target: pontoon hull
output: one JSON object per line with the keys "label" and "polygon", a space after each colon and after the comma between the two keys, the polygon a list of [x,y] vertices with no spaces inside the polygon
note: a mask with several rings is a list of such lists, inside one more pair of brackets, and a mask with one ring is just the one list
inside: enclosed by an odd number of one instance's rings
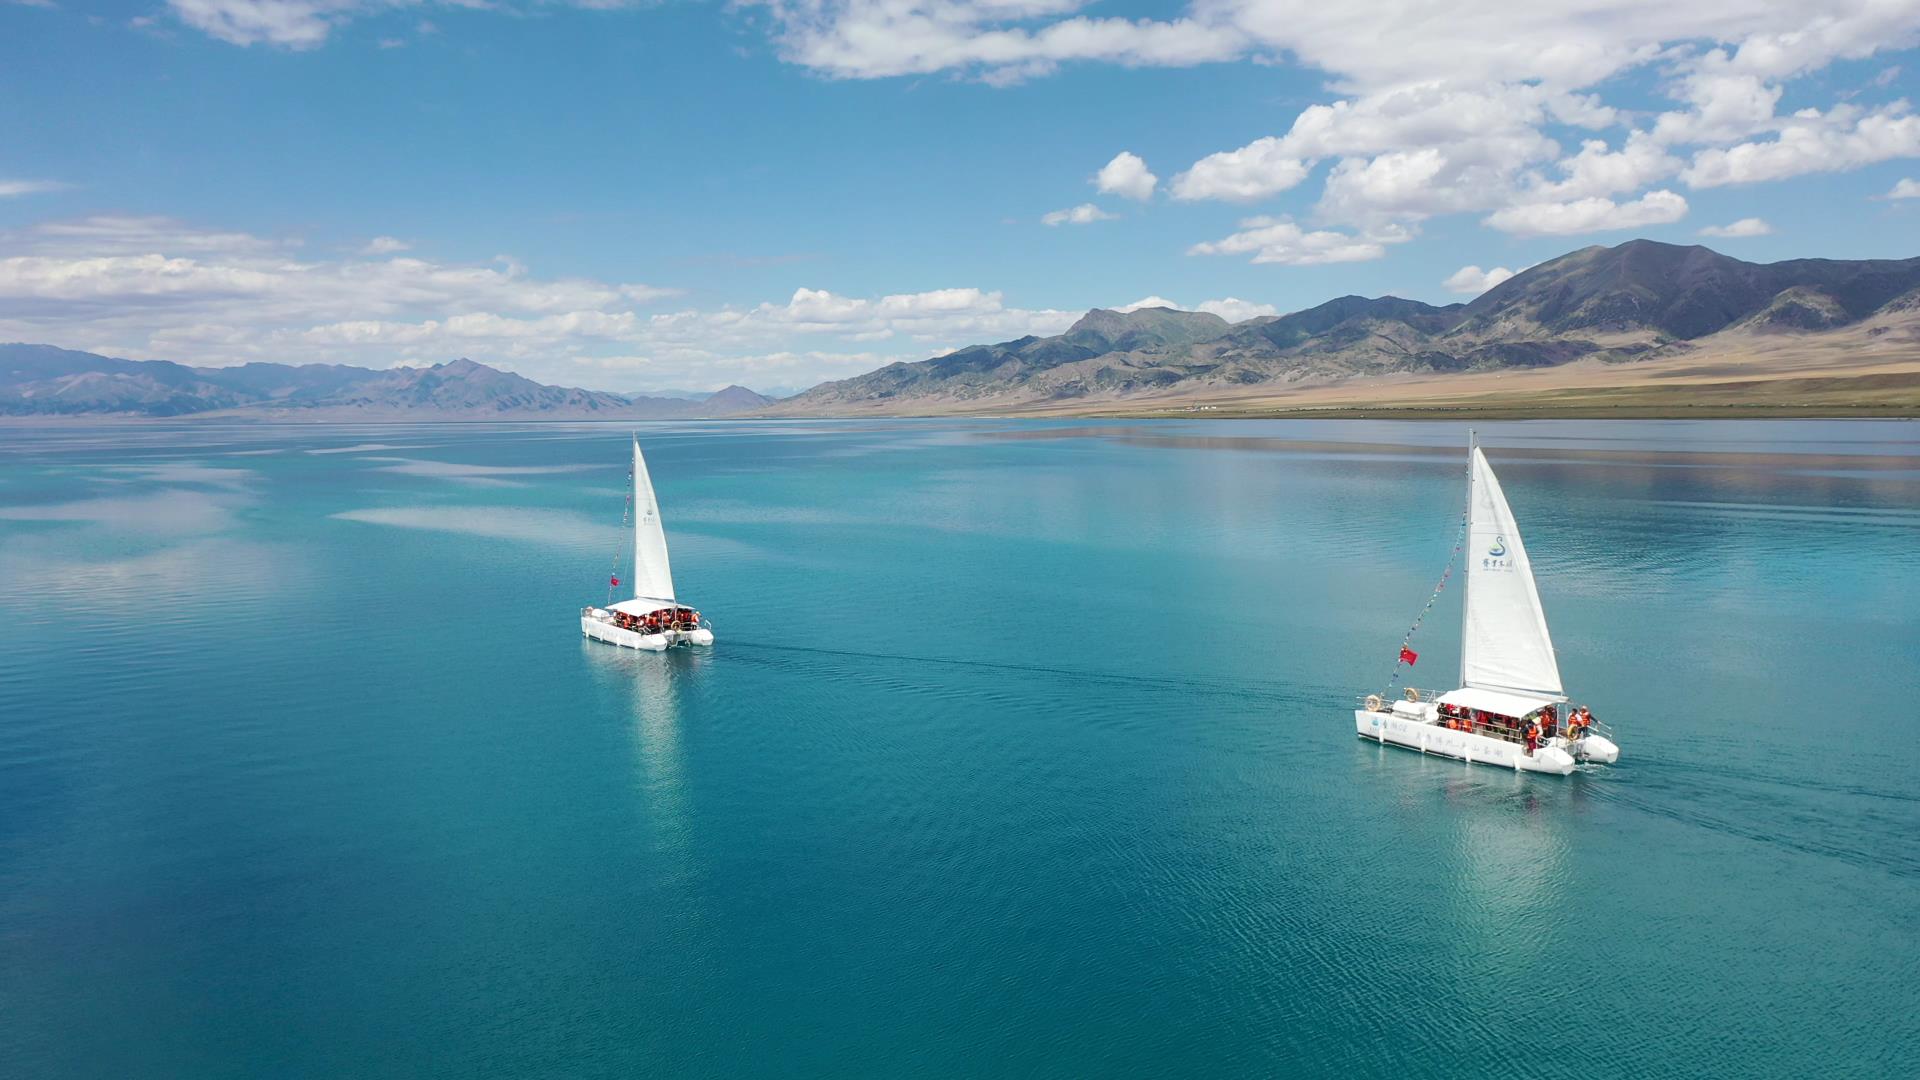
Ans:
{"label": "pontoon hull", "polygon": [[1618,761],[1620,753],[1619,747],[1611,739],[1595,734],[1588,734],[1573,742],[1571,749],[1575,757],[1581,760],[1613,765]]}
{"label": "pontoon hull", "polygon": [[1371,740],[1466,761],[1471,764],[1484,764],[1524,771],[1566,775],[1574,771],[1574,757],[1555,746],[1542,746],[1529,755],[1521,745],[1479,734],[1448,729],[1430,722],[1385,712],[1372,712],[1363,709],[1355,711],[1357,735]]}
{"label": "pontoon hull", "polygon": [[676,645],[711,645],[715,639],[712,632],[704,627],[689,631],[671,631],[649,634],[620,628],[609,622],[582,615],[581,620],[582,633],[588,638],[623,647],[660,652]]}

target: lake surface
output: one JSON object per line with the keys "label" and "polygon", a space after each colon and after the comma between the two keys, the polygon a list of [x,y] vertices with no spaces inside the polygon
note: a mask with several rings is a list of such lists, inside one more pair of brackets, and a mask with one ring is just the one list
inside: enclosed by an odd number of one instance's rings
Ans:
{"label": "lake surface", "polygon": [[[1896,422],[1483,424],[1480,435],[1525,528],[1569,690],[1620,733],[1623,763],[1565,778],[1518,775],[1359,742],[1354,698],[1386,684],[1400,639],[1447,564],[1465,494],[1462,426],[1358,422],[967,422],[644,424],[680,589],[716,626],[713,649],[642,655],[582,640],[576,618],[630,549],[621,528],[627,428],[587,425],[0,428],[0,1076],[28,1077],[805,1076],[1884,1076],[1908,1073],[1920,1048],[1920,425]],[[1457,585],[1422,627],[1413,684],[1451,689],[1457,664]]]}

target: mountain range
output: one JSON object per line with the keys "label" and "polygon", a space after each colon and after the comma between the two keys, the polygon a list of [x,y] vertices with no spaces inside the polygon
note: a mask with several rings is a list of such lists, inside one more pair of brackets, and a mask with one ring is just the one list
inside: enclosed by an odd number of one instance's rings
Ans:
{"label": "mountain range", "polygon": [[1059,407],[1087,409],[1179,399],[1227,401],[1293,387],[1351,383],[1363,377],[1483,373],[1545,368],[1582,360],[1616,364],[1728,353],[1730,342],[1747,346],[1756,336],[1785,335],[1806,346],[1895,335],[1877,346],[1902,341],[1920,357],[1920,259],[1848,261],[1813,259],[1751,264],[1703,248],[1636,240],[1613,247],[1589,247],[1531,267],[1467,303],[1438,306],[1402,298],[1345,296],[1302,311],[1232,323],[1212,314],[1160,308],[1091,311],[1061,335],[970,346],[929,360],[893,364],[857,377],[823,384],[766,410],[787,415],[936,412]]}
{"label": "mountain range", "polygon": [[1495,396],[1506,414],[1527,415],[1575,404],[1636,407],[1830,408],[1920,414],[1920,260],[1798,260],[1755,265],[1700,247],[1639,241],[1585,248],[1528,268],[1467,303],[1438,306],[1404,298],[1344,296],[1301,311],[1231,323],[1215,314],[1162,308],[1090,311],[1062,334],[972,346],[825,384],[777,401],[737,385],[699,397],[628,395],[546,385],[463,358],[429,367],[376,370],[329,364],[210,367],[119,359],[41,345],[0,345],[0,415],[204,415],[328,419],[656,419],[775,415],[821,416],[1012,411],[1086,413],[1204,408],[1277,411],[1355,402],[1380,410],[1481,407]]}
{"label": "mountain range", "polygon": [[343,365],[252,363],[231,367],[191,367],[167,361],[131,361],[42,345],[0,344],[0,415],[134,415],[156,417],[207,415],[329,419],[468,419],[512,417],[606,419],[653,419],[733,416],[761,409],[771,400],[741,386],[730,386],[697,400],[674,397],[629,396],[547,385],[464,358],[428,367],[375,370]]}

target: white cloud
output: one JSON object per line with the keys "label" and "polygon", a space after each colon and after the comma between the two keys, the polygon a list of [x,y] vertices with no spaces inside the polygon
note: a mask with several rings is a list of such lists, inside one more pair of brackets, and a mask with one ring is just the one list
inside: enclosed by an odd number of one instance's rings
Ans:
{"label": "white cloud", "polygon": [[361,250],[361,254],[371,256],[393,254],[410,250],[411,244],[391,236],[378,236],[369,241]]}
{"label": "white cloud", "polygon": [[236,45],[269,44],[295,49],[314,48],[325,42],[334,24],[374,5],[351,0],[166,0],[176,17],[190,26],[220,40]]}
{"label": "white cloud", "polygon": [[696,380],[793,383],[851,373],[837,357],[880,356],[862,343],[892,341],[899,350],[879,360],[921,359],[938,343],[995,341],[1064,331],[1078,313],[1010,307],[999,292],[960,287],[855,298],[816,288],[799,288],[782,302],[650,312],[642,306],[675,293],[657,286],[576,278],[542,278],[508,257],[486,264],[447,264],[396,255],[302,259],[297,241],[193,227],[165,218],[100,217],[42,225],[1,237],[0,340],[42,341],[121,355],[154,356],[216,366],[253,360],[350,363],[365,366],[433,362],[462,354],[551,381],[577,382],[579,373],[620,357],[645,358],[651,386],[694,385]]}
{"label": "white cloud", "polygon": [[[237,46],[267,45],[293,50],[305,50],[323,46],[336,29],[356,19],[436,2],[443,7],[471,10],[490,10],[517,15],[526,7],[489,0],[165,0],[168,8],[179,21],[212,37]],[[642,6],[641,0],[557,0],[576,7],[598,10]],[[376,40],[381,50],[405,46],[402,39],[387,36]],[[415,27],[421,36],[437,32],[436,25],[423,19]]]}
{"label": "white cloud", "polygon": [[1102,210],[1094,204],[1086,203],[1071,208],[1053,211],[1042,216],[1041,221],[1048,226],[1057,226],[1063,224],[1087,224],[1098,221],[1112,219],[1117,216]]}
{"label": "white cloud", "polygon": [[1500,284],[1513,276],[1515,272],[1505,267],[1497,267],[1484,271],[1477,265],[1467,265],[1456,271],[1443,282],[1443,286],[1451,292],[1464,295],[1478,295]]}
{"label": "white cloud", "polygon": [[1732,71],[1724,51],[1713,50],[1697,61],[1695,70],[1676,81],[1671,89],[1675,99],[1689,105],[1688,109],[1665,112],[1658,117],[1650,134],[1652,140],[1663,145],[1687,143],[1726,143],[1765,130],[1772,121],[1784,89],[1754,74]]}
{"label": "white cloud", "polygon": [[1231,323],[1238,323],[1252,318],[1278,315],[1279,311],[1274,305],[1246,301],[1235,297],[1228,297],[1220,299],[1206,301],[1196,306],[1194,310],[1211,313],[1219,316]]}
{"label": "white cloud", "polygon": [[1171,189],[1176,198],[1252,201],[1286,191],[1305,181],[1319,162],[1334,158],[1319,209],[1327,220],[1363,223],[1389,216],[1415,220],[1434,214],[1494,206],[1522,168],[1553,158],[1559,147],[1538,129],[1561,112],[1582,121],[1611,117],[1587,103],[1535,86],[1464,87],[1429,80],[1302,110],[1285,136],[1266,136],[1237,149],[1208,155],[1174,178]]}
{"label": "white cloud", "polygon": [[1233,201],[1252,201],[1288,190],[1304,181],[1310,172],[1310,163],[1288,153],[1281,139],[1265,137],[1236,150],[1217,152],[1202,159],[1173,179],[1171,187],[1174,198],[1184,200],[1215,199]]}
{"label": "white cloud", "polygon": [[1117,306],[1111,310],[1127,313],[1147,308],[1168,308],[1176,310],[1204,312],[1217,315],[1230,322],[1236,323],[1252,318],[1279,314],[1278,309],[1271,305],[1247,301],[1233,297],[1209,300],[1191,307],[1158,295],[1151,295],[1128,304]]}
{"label": "white cloud", "polygon": [[1261,216],[1240,221],[1240,231],[1218,241],[1194,244],[1187,253],[1191,255],[1226,255],[1251,254],[1254,264],[1312,265],[1364,261],[1385,257],[1385,244],[1407,240],[1409,234],[1357,235],[1328,230],[1306,231],[1290,220]]}
{"label": "white cloud", "polygon": [[1666,44],[1701,41],[1737,46],[1728,66],[1767,77],[1781,77],[1821,65],[1823,58],[1864,56],[1911,38],[1916,16],[1910,4],[1877,0],[1787,1],[1764,5],[1728,0],[1676,4],[1660,0],[1560,0],[1518,7],[1500,0],[1464,0],[1439,8],[1396,0],[1355,0],[1342,4],[1312,4],[1297,0],[1194,0],[1178,18],[1132,20],[1086,17],[1087,0],[756,0],[767,9],[782,58],[838,78],[873,78],[944,71],[978,74],[1003,72],[1003,81],[1042,75],[1068,62],[1106,62],[1130,65],[1190,65],[1251,55],[1268,60],[1289,59],[1335,76],[1343,92],[1367,93],[1440,77],[1464,83],[1539,83],[1554,90],[1584,87],[1661,56]]}
{"label": "white cloud", "polygon": [[1550,181],[1538,176],[1532,177],[1523,190],[1528,201],[1559,201],[1609,195],[1639,190],[1656,181],[1672,175],[1682,167],[1683,162],[1645,132],[1631,132],[1619,150],[1611,149],[1604,140],[1585,140],[1577,153],[1554,164],[1561,179]]}
{"label": "white cloud", "polygon": [[1910,178],[1901,178],[1882,198],[1890,200],[1898,200],[1916,198],[1920,198],[1920,181]]}
{"label": "white cloud", "polygon": [[1155,294],[1140,299],[1128,304],[1118,306],[1110,310],[1126,313],[1148,308],[1168,308],[1178,310],[1188,310],[1178,302]]}
{"label": "white cloud", "polygon": [[1101,61],[1134,66],[1182,66],[1231,59],[1244,53],[1249,43],[1244,32],[1213,19],[1197,17],[1162,21],[1078,16],[1083,0],[764,0],[774,27],[775,42],[783,59],[838,78],[871,78],[950,71],[974,73],[999,86],[1052,72],[1059,63]]}
{"label": "white cloud", "polygon": [[0,199],[63,190],[67,185],[55,181],[10,179],[0,179]]}
{"label": "white cloud", "polygon": [[1890,159],[1920,156],[1920,115],[1911,114],[1904,100],[1867,111],[1844,103],[1823,113],[1815,109],[1804,109],[1781,121],[1777,136],[1771,140],[1700,150],[1681,176],[1691,187],[1710,187],[1778,180],[1808,173],[1844,171]]}
{"label": "white cloud", "polygon": [[1157,185],[1158,177],[1149,171],[1143,159],[1130,152],[1123,151],[1100,169],[1095,178],[1096,187],[1100,192],[1140,201],[1149,200]]}
{"label": "white cloud", "polygon": [[1684,198],[1671,191],[1657,190],[1631,201],[1620,203],[1605,197],[1593,197],[1565,202],[1545,202],[1516,205],[1499,210],[1485,218],[1485,223],[1501,231],[1523,235],[1564,235],[1637,228],[1676,222],[1686,214],[1688,207]]}
{"label": "white cloud", "polygon": [[1703,236],[1725,238],[1740,238],[1770,235],[1774,230],[1768,222],[1756,217],[1750,217],[1737,220],[1724,226],[1707,226],[1699,230],[1699,234]]}
{"label": "white cloud", "polygon": [[[1500,0],[1466,0],[1437,9],[1384,0],[1312,6],[1283,0],[1211,0],[1192,9],[1247,33],[1253,54],[1290,60],[1325,71],[1344,98],[1300,110],[1286,131],[1200,158],[1168,184],[1175,199],[1250,202],[1274,197],[1308,182],[1317,168],[1331,163],[1314,214],[1319,223],[1373,229],[1388,221],[1415,222],[1437,214],[1487,210],[1512,223],[1655,221],[1676,213],[1678,195],[1618,204],[1612,200],[1678,178],[1693,186],[1775,179],[1819,168],[1831,170],[1920,153],[1903,103],[1862,111],[1839,106],[1818,121],[1776,115],[1787,82],[1844,60],[1910,47],[1920,40],[1920,3],[1853,0],[1756,5],[1723,0],[1677,5],[1651,0],[1582,0],[1515,7]],[[1590,91],[1645,66],[1657,69],[1677,106],[1618,138],[1587,138],[1568,156],[1547,132],[1554,124],[1602,130],[1630,118]],[[1733,145],[1772,131],[1777,141]]]}

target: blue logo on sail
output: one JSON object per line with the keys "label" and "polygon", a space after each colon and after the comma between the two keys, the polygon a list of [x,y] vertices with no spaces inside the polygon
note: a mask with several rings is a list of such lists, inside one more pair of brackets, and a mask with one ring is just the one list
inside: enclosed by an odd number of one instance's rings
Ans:
{"label": "blue logo on sail", "polygon": [[1504,536],[1496,536],[1493,545],[1489,548],[1488,553],[1489,557],[1498,558],[1503,557],[1507,554],[1508,550],[1505,543]]}

